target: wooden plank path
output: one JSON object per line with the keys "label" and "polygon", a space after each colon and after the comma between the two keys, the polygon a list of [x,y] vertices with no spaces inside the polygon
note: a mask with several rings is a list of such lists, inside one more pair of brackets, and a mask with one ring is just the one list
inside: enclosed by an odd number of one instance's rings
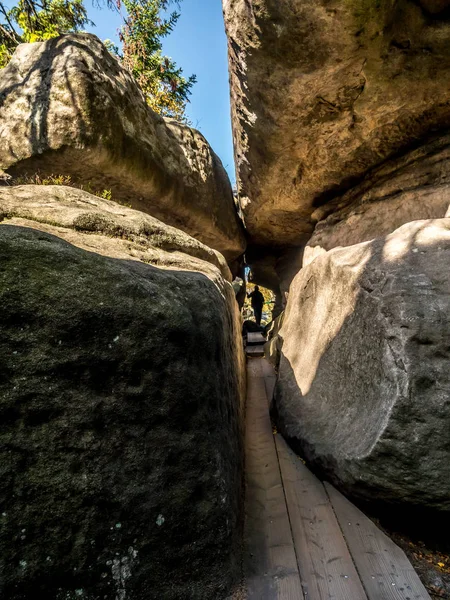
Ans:
{"label": "wooden plank path", "polygon": [[255,346],[247,346],[246,348],[246,352],[247,356],[256,358],[259,357],[263,357],[264,353],[263,346],[259,345]]}
{"label": "wooden plank path", "polygon": [[316,478],[288,446],[281,436],[273,433],[269,413],[269,405],[275,381],[275,373],[265,358],[249,358],[248,363],[248,392],[246,424],[246,506],[244,552],[244,570],[247,600],[431,600],[405,554],[358,509],[328,483],[324,484]]}
{"label": "wooden plank path", "polygon": [[331,485],[324,483],[335,512],[361,577],[364,581],[368,596],[372,598],[385,598],[391,600],[421,599],[430,598],[420,579],[403,551],[354,505]]}
{"label": "wooden plank path", "polygon": [[264,337],[261,332],[248,332],[247,335],[247,345],[251,346],[256,345],[262,345],[266,343],[266,339]]}
{"label": "wooden plank path", "polygon": [[254,359],[249,363],[248,392],[246,422],[246,508],[244,569],[246,580],[248,598],[255,600],[268,600],[282,598],[292,600],[303,599],[296,557],[287,510],[269,414],[263,374],[261,370],[261,359]]}

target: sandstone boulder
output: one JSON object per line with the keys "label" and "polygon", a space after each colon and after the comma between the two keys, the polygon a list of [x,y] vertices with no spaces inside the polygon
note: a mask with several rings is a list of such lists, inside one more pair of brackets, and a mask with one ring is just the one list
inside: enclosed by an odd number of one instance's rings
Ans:
{"label": "sandstone boulder", "polygon": [[156,220],[71,188],[2,188],[0,199],[0,451],[1,455],[0,596],[13,600],[42,597],[58,600],[113,598],[182,600],[223,598],[239,572],[238,554],[242,467],[242,403],[244,395],[244,366],[238,314],[231,284],[221,273],[217,255],[182,233],[157,224]]}
{"label": "sandstone boulder", "polygon": [[[448,83],[450,72],[450,25],[446,0],[371,2],[364,0],[321,2],[313,0],[223,0],[229,46],[232,110],[239,190],[247,228],[253,243],[262,246],[302,246],[311,235],[316,221],[315,211],[359,183],[372,169],[401,154],[406,155],[433,136],[445,133],[450,125],[450,97]],[[421,215],[419,201],[414,219],[427,218],[427,214]],[[441,163],[447,175],[449,161]]]}
{"label": "sandstone boulder", "polygon": [[[100,253],[111,256],[113,252],[119,257],[121,252],[147,263],[167,267],[207,271],[213,276],[218,270],[225,281],[231,282],[231,273],[222,255],[181,231],[162,222],[144,213],[95,196],[84,191],[65,186],[55,186],[26,185],[0,188],[0,219],[23,219],[34,222],[34,227],[48,225],[61,227],[60,235],[77,246],[81,239],[85,243],[89,240],[89,247]],[[77,233],[94,234],[88,238]],[[115,238],[115,243],[111,245],[110,238]]]}
{"label": "sandstone boulder", "polygon": [[337,202],[332,202],[316,211],[316,216],[330,214],[318,222],[311,238],[306,245],[303,256],[303,265],[309,264],[318,254],[340,246],[349,246],[387,235],[399,227],[418,218],[427,219],[445,217],[450,207],[450,178],[447,172],[447,165],[450,159],[450,138],[446,137],[424,145],[412,152],[408,156],[397,159],[376,170],[360,184],[345,194]]}
{"label": "sandstone boulder", "polygon": [[448,266],[450,259],[450,218],[409,223],[384,238],[334,250],[319,256],[299,273],[292,284],[281,334],[283,342],[276,402],[280,430],[303,452],[307,460],[348,493],[367,500],[450,511],[450,279]]}
{"label": "sandstone boulder", "polygon": [[113,199],[150,214],[178,228],[223,253],[229,261],[243,253],[245,244],[242,224],[238,218],[229,179],[219,159],[199,132],[175,121],[163,119],[148,107],[141,91],[132,77],[92,34],[65,35],[45,42],[20,45],[7,67],[0,72],[0,168],[14,177],[32,175],[37,172],[44,176],[70,176],[77,185],[86,189],[111,191]]}

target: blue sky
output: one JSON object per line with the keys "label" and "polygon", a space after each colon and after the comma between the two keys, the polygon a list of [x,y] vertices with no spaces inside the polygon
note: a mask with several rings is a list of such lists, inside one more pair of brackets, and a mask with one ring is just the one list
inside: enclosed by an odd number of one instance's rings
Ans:
{"label": "blue sky", "polygon": [[[223,21],[221,0],[183,0],[180,5],[181,16],[173,33],[164,42],[164,52],[171,57],[183,68],[185,75],[196,74],[197,80],[187,110],[187,115],[194,126],[202,132],[221,159],[233,183],[235,179],[230,114],[227,56],[227,46]],[[97,27],[88,29],[102,39],[109,38],[119,46],[117,31],[121,23],[120,16],[109,10],[95,8],[90,4],[90,0],[85,0],[89,16]]]}

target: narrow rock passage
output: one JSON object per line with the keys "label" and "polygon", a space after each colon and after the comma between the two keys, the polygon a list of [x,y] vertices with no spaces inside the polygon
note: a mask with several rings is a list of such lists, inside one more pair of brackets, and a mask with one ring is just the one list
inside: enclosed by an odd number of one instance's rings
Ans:
{"label": "narrow rock passage", "polygon": [[246,497],[244,571],[246,578],[248,598],[264,600],[283,598],[291,600],[303,598],[294,546],[275,445],[272,432],[262,366],[264,359],[250,359],[248,370],[248,392],[246,422]]}
{"label": "narrow rock passage", "polygon": [[280,434],[273,434],[269,413],[269,400],[272,395],[276,375],[265,358],[255,358],[255,346],[250,346],[251,351],[248,361],[248,392],[246,422],[246,497],[244,566],[247,600],[424,600],[430,598],[405,554],[358,509],[335,489],[316,478],[288,446]]}

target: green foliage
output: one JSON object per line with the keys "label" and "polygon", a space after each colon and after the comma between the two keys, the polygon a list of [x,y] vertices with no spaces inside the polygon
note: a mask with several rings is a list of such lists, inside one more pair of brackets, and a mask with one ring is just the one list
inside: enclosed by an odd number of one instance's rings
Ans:
{"label": "green foliage", "polygon": [[18,177],[14,179],[14,185],[24,185],[28,184],[41,185],[51,185],[72,186],[72,180],[70,175],[50,175],[46,177],[42,177],[39,173],[37,173],[31,176]]}
{"label": "green foliage", "polygon": [[18,44],[26,42],[32,42],[50,39],[64,33],[80,31],[85,26],[91,23],[87,16],[87,13],[82,0],[20,0],[16,5],[9,9],[0,1],[0,18],[4,21],[0,23],[0,68],[6,65]]}
{"label": "green foliage", "polygon": [[183,72],[172,59],[162,54],[162,39],[172,32],[180,16],[178,12],[173,12],[166,18],[161,18],[161,14],[168,8],[170,0],[122,0],[128,14],[120,34],[123,47],[123,54],[121,58],[124,65],[134,76],[144,93],[150,107],[160,114],[178,119],[183,119],[186,105],[192,87],[196,80],[195,74],[187,79],[183,76]]}
{"label": "green foliage", "polygon": [[105,200],[112,200],[112,192],[110,189],[96,190],[90,181],[80,184],[73,182],[73,181],[70,175],[53,175],[43,176],[39,173],[34,173],[36,174],[18,177],[13,180],[13,185],[40,185],[47,186],[52,185],[72,187],[80,189]]}
{"label": "green foliage", "polygon": [[100,194],[95,194],[102,198],[106,200],[112,200],[112,194],[111,190],[107,189],[103,189]]}
{"label": "green foliage", "polygon": [[[122,4],[127,13],[120,34],[122,45],[122,54],[109,40],[105,40],[108,48],[134,76],[144,93],[149,106],[160,114],[182,120],[192,87],[196,80],[194,74],[186,79],[182,71],[173,60],[162,53],[162,40],[173,31],[180,15],[174,11],[163,17],[173,0],[113,0],[99,0],[106,3],[109,8],[119,8]],[[6,65],[18,44],[46,40],[64,33],[81,31],[87,24],[91,24],[83,0],[20,0],[10,10],[0,1],[0,69]]]}
{"label": "green foliage", "polygon": [[6,66],[8,63],[11,57],[12,53],[10,49],[6,44],[2,43],[0,43],[0,69]]}

